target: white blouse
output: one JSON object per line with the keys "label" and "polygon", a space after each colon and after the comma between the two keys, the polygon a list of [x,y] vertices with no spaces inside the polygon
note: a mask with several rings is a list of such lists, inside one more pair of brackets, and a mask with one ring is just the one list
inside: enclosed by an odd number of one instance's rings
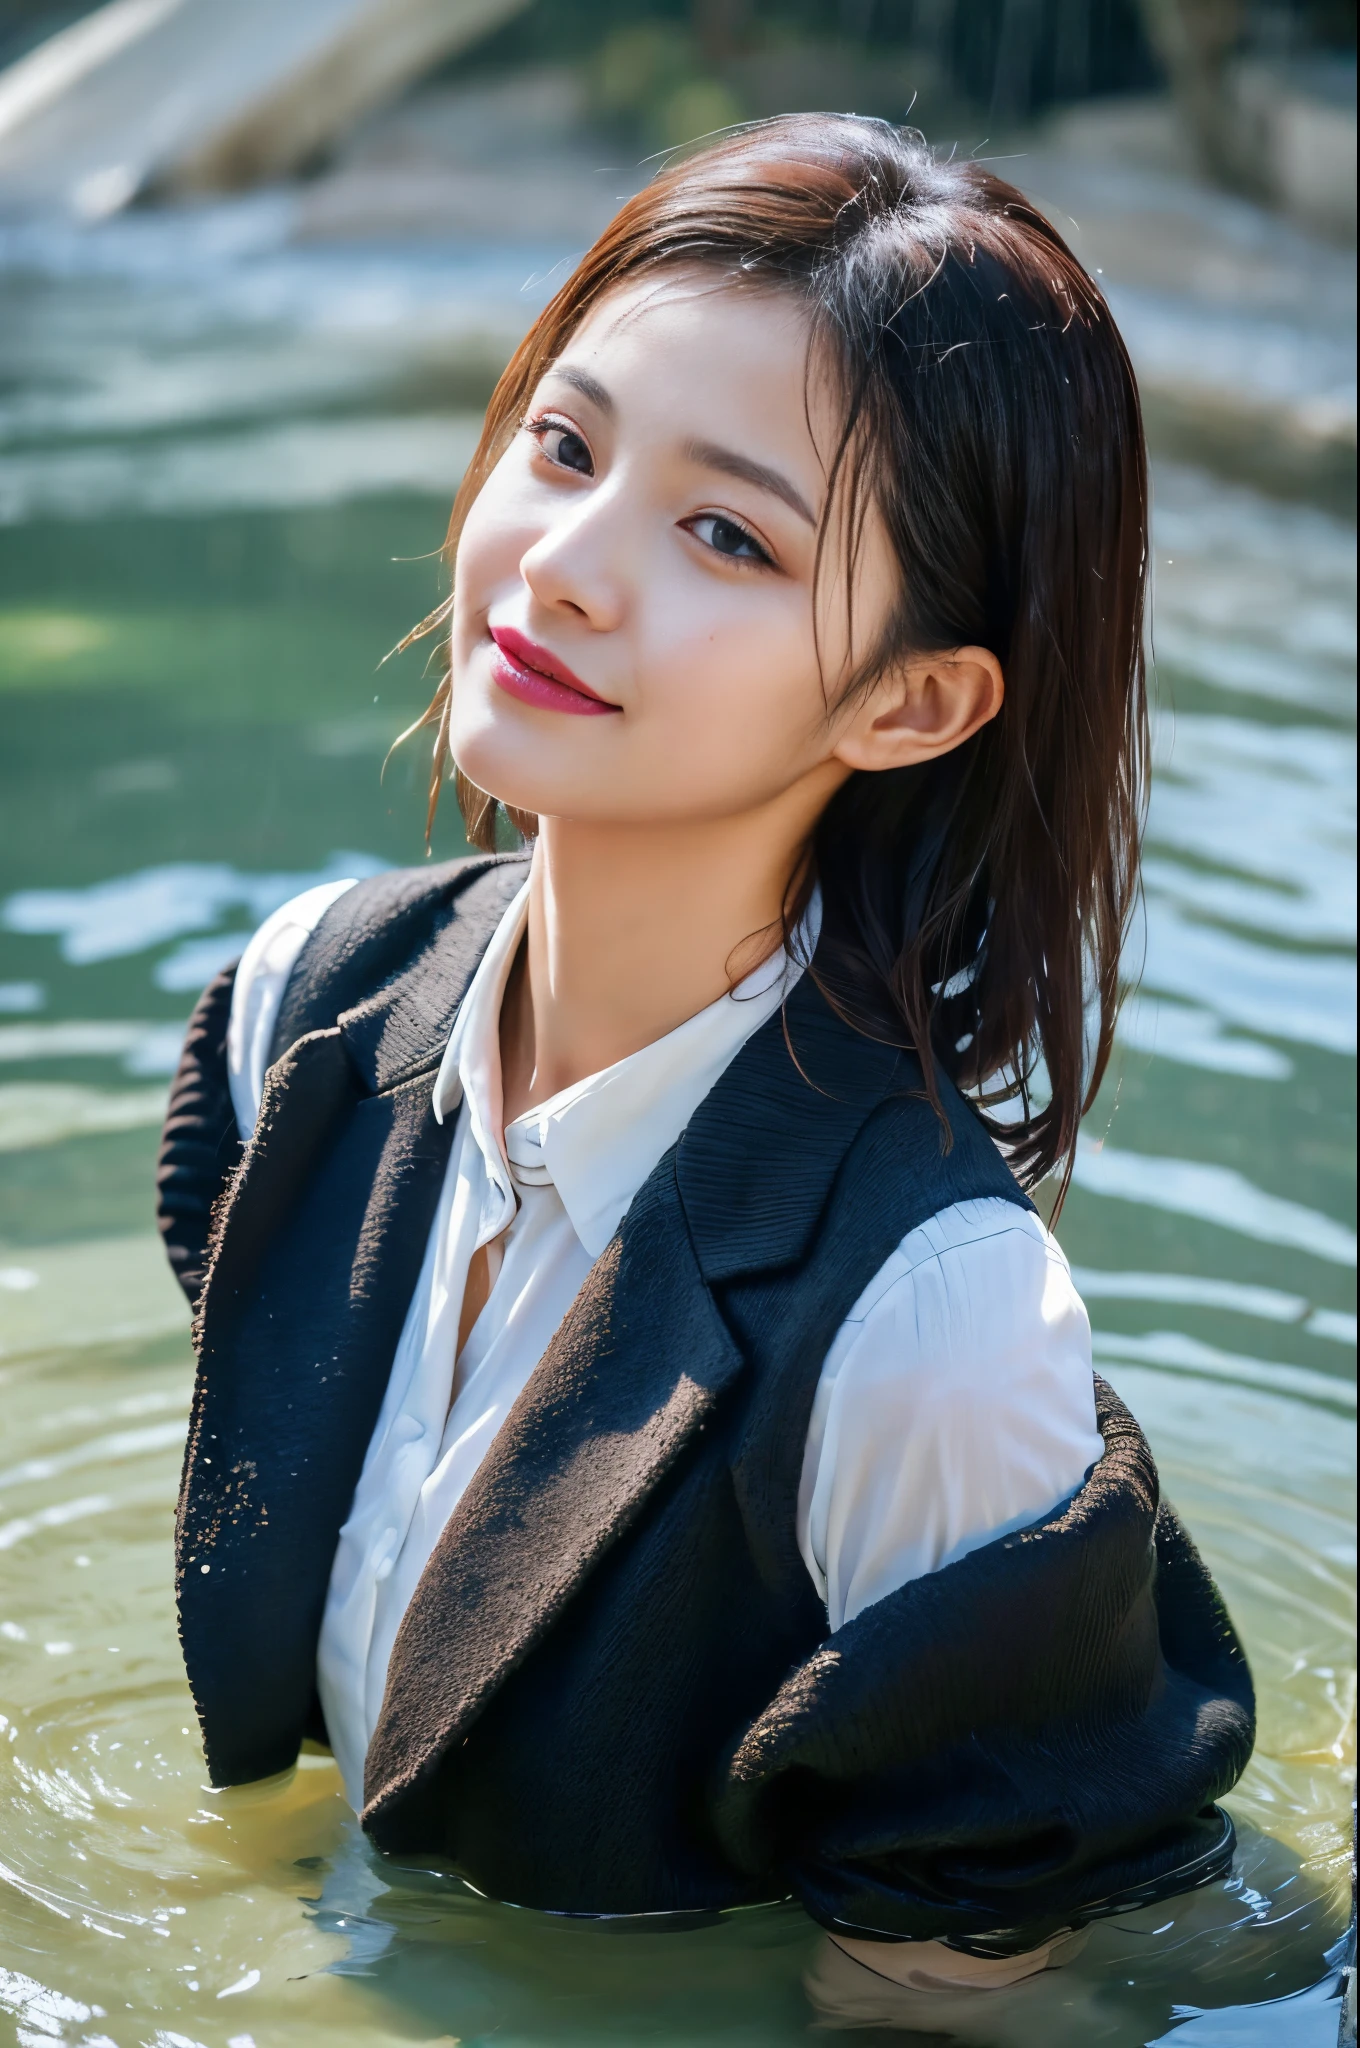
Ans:
{"label": "white blouse", "polygon": [[[434,1086],[436,1115],[457,1117],[443,1189],[381,1409],[334,1562],[317,1654],[320,1699],[350,1805],[362,1808],[365,1753],[381,1708],[388,1662],[399,1625],[444,1526],[632,1198],[746,1040],[781,1004],[801,970],[784,952],[671,1033],[503,1126],[498,1012],[527,921],[527,883],[506,912],[463,1001]],[[1103,1448],[1095,1423],[1089,1324],[1062,1252],[1036,1216],[998,1198],[954,1204],[910,1233],[852,1307],[824,1363],[808,1430],[797,1510],[798,1547],[834,1630],[893,1589],[1045,1514],[1073,1492]],[[237,973],[227,1044],[232,1097],[243,1139],[253,1133],[274,1022],[301,945],[346,884],[326,884],[282,907],[252,938]],[[490,1297],[454,1360],[469,1260],[485,1244],[492,1267]]]}

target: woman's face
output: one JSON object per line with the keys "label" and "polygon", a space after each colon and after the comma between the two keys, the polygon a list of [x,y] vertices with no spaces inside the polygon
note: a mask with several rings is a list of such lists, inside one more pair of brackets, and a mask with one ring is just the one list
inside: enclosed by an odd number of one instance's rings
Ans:
{"label": "woman's face", "polygon": [[[850,769],[836,754],[845,723],[826,709],[850,658],[840,544],[833,523],[819,580],[813,574],[836,409],[809,371],[809,325],[794,302],[765,291],[729,288],[698,271],[624,287],[600,303],[535,390],[525,422],[475,501],[459,544],[452,632],[452,751],[476,785],[524,811],[597,823],[676,823],[754,812],[805,785],[823,800]],[[883,626],[896,576],[882,535],[871,529],[856,569],[853,614],[857,658]]]}

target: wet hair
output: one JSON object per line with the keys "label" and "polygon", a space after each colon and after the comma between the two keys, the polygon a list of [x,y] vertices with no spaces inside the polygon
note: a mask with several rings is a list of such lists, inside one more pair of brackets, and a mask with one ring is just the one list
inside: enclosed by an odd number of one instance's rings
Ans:
{"label": "wet hair", "polygon": [[[1109,1060],[1119,995],[1119,956],[1135,900],[1148,757],[1143,622],[1147,553],[1146,461],[1135,375],[1104,298],[1051,223],[1015,188],[975,161],[939,162],[917,133],[864,117],[797,115],[752,125],[667,168],[623,207],[535,323],[499,381],[449,523],[450,559],[469,508],[515,432],[540,378],[605,293],[660,269],[699,266],[795,297],[808,313],[816,361],[829,365],[843,405],[826,504],[839,492],[851,562],[870,508],[880,517],[902,571],[896,604],[878,644],[839,690],[864,691],[897,659],[978,644],[996,655],[1007,683],[1001,713],[949,754],[921,766],[853,774],[826,807],[785,916],[790,931],[813,879],[823,891],[823,925],[813,970],[828,999],[860,1031],[916,1048],[938,1106],[933,1060],[980,1104],[1026,1185],[1057,1169],[1065,1192],[1078,1130]],[[459,774],[459,799],[473,844],[494,845],[497,804]],[[449,677],[419,723],[437,727],[430,816],[447,768]],[[446,604],[418,632],[443,624]]]}

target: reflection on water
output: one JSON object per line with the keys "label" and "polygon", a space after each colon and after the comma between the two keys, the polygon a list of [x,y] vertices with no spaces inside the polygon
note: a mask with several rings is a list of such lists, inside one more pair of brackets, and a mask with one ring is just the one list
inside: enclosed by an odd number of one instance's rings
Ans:
{"label": "reflection on water", "polygon": [[[1343,1923],[1353,1709],[1355,536],[1331,518],[1165,466],[1157,474],[1158,777],[1151,818],[1141,985],[1084,1144],[1061,1232],[1092,1310],[1099,1363],[1148,1426],[1171,1494],[1212,1563],[1247,1642],[1261,1691],[1261,1746],[1232,1803],[1244,1849],[1230,1881],[1096,1930],[1076,1960],[998,1998],[901,1993],[839,1955],[790,1907],[679,1931],[561,1923],[479,1900],[438,1874],[374,1859],[343,1807],[333,1766],[310,1756],[286,1782],[227,1795],[207,1790],[175,1641],[170,1585],[171,1520],[190,1381],[186,1320],[149,1228],[155,1128],[189,996],[273,904],[313,880],[420,857],[417,760],[378,774],[387,743],[424,700],[418,662],[376,663],[437,590],[433,551],[469,437],[466,348],[451,370],[451,339],[523,324],[528,258],[485,265],[458,330],[450,265],[386,264],[387,329],[365,340],[354,270],[338,256],[253,272],[253,329],[213,298],[211,248],[193,292],[158,281],[156,230],[130,222],[122,247],[145,255],[139,282],[89,273],[33,287],[9,333],[0,424],[15,453],[0,493],[0,777],[0,1399],[0,2000],[22,2042],[261,2048],[294,2041],[789,2043],[844,2026],[1003,2048],[1116,2044],[1334,2040],[1325,1958]],[[232,232],[268,239],[269,217],[243,210]],[[435,850],[459,850],[451,819]]]}

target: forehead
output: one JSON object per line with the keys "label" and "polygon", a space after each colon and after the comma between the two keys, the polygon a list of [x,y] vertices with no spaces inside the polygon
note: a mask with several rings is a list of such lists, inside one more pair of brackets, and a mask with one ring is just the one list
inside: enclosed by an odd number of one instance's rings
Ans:
{"label": "forehead", "polygon": [[[622,408],[646,398],[666,401],[674,411],[698,408],[719,417],[806,441],[809,437],[808,409],[818,410],[820,378],[813,374],[812,326],[807,311],[792,294],[697,267],[673,269],[618,285],[601,299],[564,347],[559,361],[587,370]],[[686,418],[682,431],[693,432],[697,422]]]}

